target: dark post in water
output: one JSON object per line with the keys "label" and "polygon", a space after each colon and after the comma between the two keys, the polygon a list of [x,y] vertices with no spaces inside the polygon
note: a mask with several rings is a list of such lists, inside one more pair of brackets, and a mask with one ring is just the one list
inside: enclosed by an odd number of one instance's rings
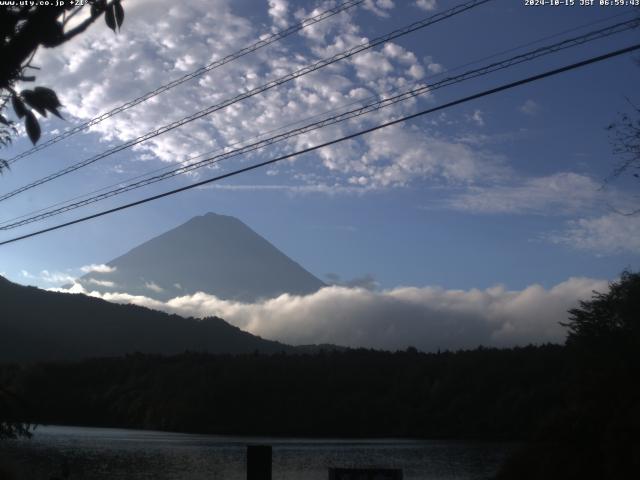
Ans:
{"label": "dark post in water", "polygon": [[272,447],[269,445],[249,445],[247,448],[247,480],[272,480]]}

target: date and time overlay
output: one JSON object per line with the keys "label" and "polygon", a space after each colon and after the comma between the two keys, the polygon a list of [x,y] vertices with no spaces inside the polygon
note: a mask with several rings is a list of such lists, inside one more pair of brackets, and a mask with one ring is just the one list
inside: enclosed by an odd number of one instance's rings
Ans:
{"label": "date and time overlay", "polygon": [[543,6],[566,7],[635,7],[640,6],[640,0],[523,0],[524,6]]}
{"label": "date and time overlay", "polygon": [[[522,0],[523,5],[529,7],[537,6],[558,7],[640,7],[640,0]],[[39,6],[66,6],[71,5],[78,6],[82,6],[86,4],[87,0],[0,0],[0,6],[28,6],[32,7]]]}

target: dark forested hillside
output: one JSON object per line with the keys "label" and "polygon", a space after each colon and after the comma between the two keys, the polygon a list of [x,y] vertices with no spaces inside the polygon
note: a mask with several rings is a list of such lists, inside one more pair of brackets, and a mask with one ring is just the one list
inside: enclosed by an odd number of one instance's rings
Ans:
{"label": "dark forested hillside", "polygon": [[0,369],[0,382],[31,403],[32,421],[57,424],[95,425],[214,433],[320,436],[382,436],[524,438],[561,403],[565,350],[560,345],[506,350],[482,349],[457,353],[423,354],[412,349],[396,353],[356,350],[305,355],[295,354],[219,356],[191,353],[168,357],[147,355],[30,366],[5,366]]}
{"label": "dark forested hillside", "polygon": [[[640,273],[623,272],[619,282],[611,284],[608,293],[594,293],[592,299],[569,311],[567,344],[507,349],[479,348],[473,351],[421,353],[412,348],[396,353],[367,350],[329,350],[311,354],[284,348],[281,353],[221,355],[191,352],[170,356],[137,353],[115,358],[95,358],[79,362],[17,363],[0,365],[0,383],[4,393],[21,403],[5,416],[14,426],[26,422],[123,427],[225,434],[251,434],[295,436],[469,438],[528,440],[527,444],[510,457],[498,474],[499,479],[537,480],[579,478],[606,480],[637,478],[640,471],[640,386]],[[186,322],[197,330],[199,323],[145,310],[108,304],[111,316],[138,310],[148,328],[159,317],[160,331],[169,336],[171,322]],[[75,297],[39,292],[43,299],[38,308],[28,305],[24,310],[40,313],[33,318],[50,318],[60,302],[70,301]],[[74,322],[89,324],[104,314],[89,297],[79,297],[94,309],[79,306]],[[19,295],[29,290],[4,282],[2,290],[17,289],[6,303],[13,309],[30,299]],[[237,332],[217,318],[210,323]],[[238,337],[228,334],[229,346]],[[19,326],[19,316],[9,324]],[[135,335],[144,333],[142,329],[132,329]],[[52,327],[41,335],[53,334]]]}
{"label": "dark forested hillside", "polygon": [[608,292],[594,292],[591,300],[580,302],[580,306],[569,311],[567,323],[568,335],[565,350],[567,361],[567,373],[564,380],[564,397],[561,409],[545,419],[533,436],[533,441],[512,456],[497,475],[500,480],[565,480],[569,479],[620,480],[640,478],[640,355],[640,273],[624,271],[619,281],[611,284]]}
{"label": "dark forested hillside", "polygon": [[203,320],[187,319],[137,306],[114,304],[95,298],[77,294],[68,294],[44,291],[33,287],[20,286],[0,277],[0,362],[80,359],[88,357],[113,356],[136,352],[174,354],[189,350],[215,353],[274,352],[291,349],[286,345],[262,339],[245,332],[216,317]]}

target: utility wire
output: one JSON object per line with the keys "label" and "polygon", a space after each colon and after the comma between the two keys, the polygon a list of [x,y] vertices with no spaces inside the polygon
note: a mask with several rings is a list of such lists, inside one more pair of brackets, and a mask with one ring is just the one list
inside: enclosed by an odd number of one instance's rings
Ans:
{"label": "utility wire", "polygon": [[123,210],[218,181],[266,166],[348,140],[397,124],[474,100],[553,76],[635,51],[640,49],[640,43],[634,45],[562,67],[493,88],[432,108],[428,109],[365,129],[324,143],[239,169],[186,186],[169,191],[73,220],[27,234],[16,237],[0,242],[0,246],[12,243],[53,231],[119,211]]}
{"label": "utility wire", "polygon": [[176,168],[170,171],[123,186],[98,195],[35,215],[22,220],[0,226],[0,230],[8,230],[46,219],[136,189],[204,167],[219,163],[224,160],[255,151],[296,136],[365,115],[429,92],[492,73],[566,49],[632,29],[640,26],[640,19],[634,19],[607,27],[540,48],[451,77],[388,97],[319,121],[228,151],[200,161]]}
{"label": "utility wire", "polygon": [[347,50],[302,68],[296,71],[231,98],[164,126],[82,161],[0,196],[0,201],[6,200],[21,193],[87,166],[113,154],[160,135],[241,101],[310,73],[379,45],[439,22],[486,3],[492,0],[472,0],[470,1],[401,28],[368,42],[358,45]]}
{"label": "utility wire", "polygon": [[358,5],[364,2],[364,0],[349,0],[335,7],[324,11],[312,17],[307,18],[296,24],[272,34],[234,53],[228,55],[205,66],[199,68],[155,89],[125,103],[64,132],[11,158],[7,162],[12,164],[23,158],[27,157],[73,135],[89,128],[113,116],[129,109],[179,85],[240,58],[287,37],[306,28]]}
{"label": "utility wire", "polygon": [[[413,87],[420,86],[427,80],[441,77],[459,71],[464,68],[514,52],[518,51],[524,48],[580,30],[617,18],[636,13],[632,11],[626,11],[583,24],[513,47],[443,71],[438,73],[429,75],[419,82],[412,82]],[[188,166],[194,160],[219,152],[225,152],[228,148],[260,138],[316,118],[322,117],[331,113],[346,109],[346,108],[382,97],[388,98],[394,92],[385,92],[356,100],[311,116],[291,122],[273,129],[267,130],[242,140],[233,140],[224,147],[211,150],[189,157],[183,161],[177,163],[181,166]],[[122,186],[124,182],[119,181],[100,188],[71,198],[0,222],[0,228],[5,225],[75,201],[80,200],[107,190]],[[128,178],[125,182],[131,182],[174,168],[172,164]]]}

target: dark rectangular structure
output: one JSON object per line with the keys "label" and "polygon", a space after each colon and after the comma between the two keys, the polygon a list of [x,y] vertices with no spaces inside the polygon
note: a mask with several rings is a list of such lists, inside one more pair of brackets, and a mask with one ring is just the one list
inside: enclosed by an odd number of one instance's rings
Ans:
{"label": "dark rectangular structure", "polygon": [[364,468],[366,469],[342,468],[329,468],[329,480],[403,480],[403,473],[402,469]]}
{"label": "dark rectangular structure", "polygon": [[247,445],[247,480],[272,480],[272,447],[269,445]]}

